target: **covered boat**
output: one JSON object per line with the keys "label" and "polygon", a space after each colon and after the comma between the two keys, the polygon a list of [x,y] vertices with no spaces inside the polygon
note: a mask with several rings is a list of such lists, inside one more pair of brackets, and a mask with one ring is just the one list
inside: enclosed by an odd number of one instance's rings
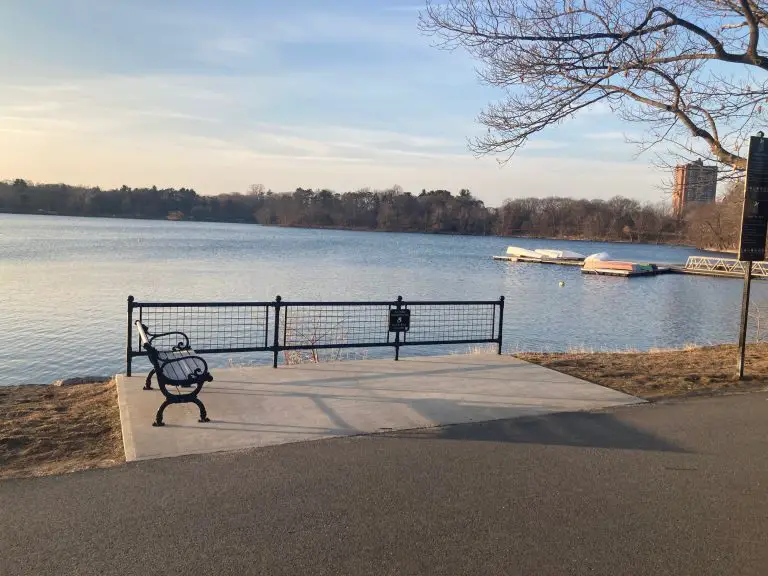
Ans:
{"label": "covered boat", "polygon": [[541,249],[537,249],[534,251],[542,257],[554,260],[585,260],[585,255],[576,252],[565,250]]}
{"label": "covered boat", "polygon": [[542,255],[534,251],[521,248],[513,246],[509,246],[506,251],[506,255],[512,257],[519,257],[541,259]]}
{"label": "covered boat", "polygon": [[610,255],[605,252],[598,252],[600,253],[591,254],[585,258],[585,265],[587,262],[602,261],[607,261],[611,260]]}

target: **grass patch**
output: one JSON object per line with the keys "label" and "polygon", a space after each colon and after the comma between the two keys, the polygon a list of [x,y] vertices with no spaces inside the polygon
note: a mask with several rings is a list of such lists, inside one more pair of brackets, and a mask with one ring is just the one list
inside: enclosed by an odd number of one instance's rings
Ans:
{"label": "grass patch", "polygon": [[0,387],[0,479],[13,477],[38,476],[66,473],[90,468],[111,466],[124,460],[124,456],[115,381],[96,384],[85,384],[66,387],[42,386],[38,385]]}
{"label": "grass patch", "polygon": [[748,345],[745,358],[745,379],[739,382],[736,375],[738,349],[736,345],[726,345],[675,350],[655,350],[648,352],[579,352],[557,353],[515,353],[518,358],[591,382],[649,400],[678,396],[721,393],[730,391],[762,389],[768,386],[768,343]]}

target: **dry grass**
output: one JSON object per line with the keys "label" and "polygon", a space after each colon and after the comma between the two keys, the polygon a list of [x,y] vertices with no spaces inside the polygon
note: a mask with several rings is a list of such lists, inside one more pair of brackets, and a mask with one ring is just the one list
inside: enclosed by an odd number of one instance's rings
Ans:
{"label": "dry grass", "polygon": [[737,350],[736,345],[728,345],[696,348],[686,347],[681,350],[656,350],[644,353],[633,352],[557,353],[517,353],[517,357],[582,379],[646,399],[652,400],[666,397],[721,393],[729,391],[762,389],[768,386],[768,343],[748,345],[745,363],[745,379],[740,381],[736,378]]}
{"label": "dry grass", "polygon": [[86,384],[67,387],[41,386],[22,386],[0,387],[0,478],[60,474],[89,468],[110,466],[123,461],[124,457],[115,382],[97,384]]}

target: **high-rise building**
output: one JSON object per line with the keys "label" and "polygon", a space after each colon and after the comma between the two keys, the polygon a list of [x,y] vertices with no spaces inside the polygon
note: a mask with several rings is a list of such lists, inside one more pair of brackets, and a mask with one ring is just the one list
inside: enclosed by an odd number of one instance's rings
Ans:
{"label": "high-rise building", "polygon": [[675,182],[673,196],[673,207],[675,215],[680,217],[688,206],[695,203],[710,203],[715,202],[718,170],[717,166],[705,166],[701,158],[691,163],[675,166]]}

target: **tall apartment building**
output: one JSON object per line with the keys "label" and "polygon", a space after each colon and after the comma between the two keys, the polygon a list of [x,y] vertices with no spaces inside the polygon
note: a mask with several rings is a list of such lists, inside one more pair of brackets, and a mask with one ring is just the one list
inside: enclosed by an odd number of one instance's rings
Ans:
{"label": "tall apartment building", "polygon": [[675,166],[675,182],[673,196],[673,208],[676,216],[680,217],[688,206],[694,203],[710,203],[715,202],[718,170],[717,166],[705,166],[701,158],[691,163]]}

